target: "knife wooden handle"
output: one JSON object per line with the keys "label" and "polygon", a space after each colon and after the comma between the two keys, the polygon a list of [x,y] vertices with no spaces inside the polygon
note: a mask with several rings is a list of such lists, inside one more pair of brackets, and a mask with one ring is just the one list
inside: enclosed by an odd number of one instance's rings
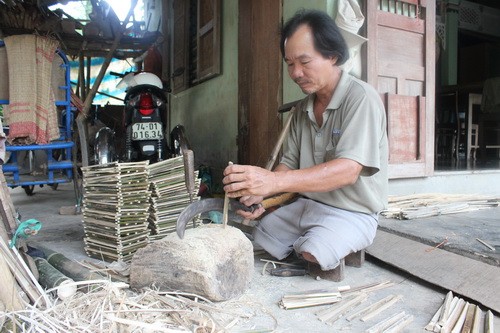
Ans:
{"label": "knife wooden handle", "polygon": [[288,202],[289,201],[297,197],[299,195],[296,193],[283,193],[267,198],[266,198],[261,202],[262,206],[266,209],[272,207],[278,206]]}

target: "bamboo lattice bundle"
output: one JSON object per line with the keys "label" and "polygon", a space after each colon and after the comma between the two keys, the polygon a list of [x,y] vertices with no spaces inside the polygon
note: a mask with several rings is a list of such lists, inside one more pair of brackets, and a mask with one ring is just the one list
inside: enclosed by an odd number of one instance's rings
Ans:
{"label": "bamboo lattice bundle", "polygon": [[[192,202],[190,200],[199,200],[199,196],[190,197],[186,185],[185,168],[182,156],[156,163],[148,166],[150,187],[151,194],[150,201],[151,202],[148,221],[149,221],[149,227],[151,231],[150,240],[161,239],[170,233],[175,231],[176,221],[181,211]],[[195,171],[194,177],[195,181],[195,192],[197,194],[201,180],[198,177],[198,171]]]}
{"label": "bamboo lattice bundle", "polygon": [[426,194],[419,194],[403,196],[390,196],[388,200],[388,208],[381,213],[385,218],[406,219],[411,219],[457,213],[474,211],[493,207],[497,207],[500,203],[500,197],[496,196],[475,195],[455,194],[428,193]]}
{"label": "bamboo lattice bundle", "polygon": [[116,162],[102,165],[95,165],[82,168],[83,174],[83,222],[85,234],[85,250],[89,256],[112,261],[129,261],[137,249],[147,245],[149,234],[147,221],[149,213],[149,202],[150,196],[147,167],[149,163],[147,160],[142,162],[120,163]]}

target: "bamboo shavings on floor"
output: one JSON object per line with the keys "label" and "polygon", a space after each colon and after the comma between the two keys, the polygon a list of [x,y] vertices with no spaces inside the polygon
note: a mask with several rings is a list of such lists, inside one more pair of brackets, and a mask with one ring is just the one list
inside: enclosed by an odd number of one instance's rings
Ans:
{"label": "bamboo shavings on floor", "polygon": [[201,180],[198,176],[197,170],[194,175],[195,183],[195,192],[193,198],[190,198],[185,181],[186,177],[183,156],[173,158],[152,164],[148,166],[149,179],[151,194],[151,202],[148,220],[151,231],[150,240],[161,239],[170,233],[175,231],[177,218],[184,208],[188,206],[192,200],[200,200],[197,195]]}
{"label": "bamboo shavings on floor", "polygon": [[194,295],[188,295],[180,293],[161,293],[148,289],[137,294],[129,289],[127,284],[102,280],[90,282],[93,286],[90,292],[86,293],[79,292],[72,297],[63,301],[59,301],[49,308],[41,310],[31,306],[25,310],[4,313],[6,320],[16,324],[18,331],[29,333],[36,332],[189,332],[226,332],[229,325],[233,325],[241,319],[248,319],[248,315],[238,313],[236,310],[227,311],[215,304]]}
{"label": "bamboo shavings on floor", "polygon": [[402,219],[412,219],[464,212],[474,211],[493,207],[497,207],[500,203],[500,197],[493,196],[454,194],[448,194],[430,193],[428,194],[420,194],[404,196],[390,196],[389,201],[388,208],[380,213],[387,218]]}
{"label": "bamboo shavings on floor", "polygon": [[83,217],[85,250],[89,256],[102,260],[117,261],[130,261],[136,250],[146,245],[148,241],[149,233],[147,221],[149,214],[149,200],[150,196],[147,167],[149,163],[147,160],[142,162],[120,163],[116,162],[102,165],[95,165],[82,168],[83,174],[83,186],[84,192],[82,209]]}

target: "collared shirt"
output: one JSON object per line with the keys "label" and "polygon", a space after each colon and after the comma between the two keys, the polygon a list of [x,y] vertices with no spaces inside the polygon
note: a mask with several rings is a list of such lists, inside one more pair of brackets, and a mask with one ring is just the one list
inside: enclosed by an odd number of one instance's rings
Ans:
{"label": "collared shirt", "polygon": [[300,102],[296,106],[281,162],[292,169],[303,169],[335,159],[342,158],[353,160],[364,166],[356,183],[330,192],[309,192],[300,194],[312,199],[339,208],[359,212],[372,214],[382,210],[387,206],[388,177],[387,179],[388,147],[386,128],[386,116],[384,106],[377,91],[373,87],[343,71],[333,95],[323,115],[323,125],[319,127],[315,119],[313,111],[314,94],[308,96]]}

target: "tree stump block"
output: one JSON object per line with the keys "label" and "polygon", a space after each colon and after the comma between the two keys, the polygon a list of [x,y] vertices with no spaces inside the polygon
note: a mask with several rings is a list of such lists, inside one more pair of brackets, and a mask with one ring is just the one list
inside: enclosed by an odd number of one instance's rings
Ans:
{"label": "tree stump block", "polygon": [[219,225],[203,225],[194,229],[187,229],[183,240],[175,234],[171,234],[160,240],[151,243],[137,251],[132,258],[130,269],[130,287],[138,289],[145,287],[153,287],[163,291],[177,291],[193,293],[207,298],[213,301],[224,301],[242,295],[249,286],[254,272],[254,263],[253,246],[246,236],[238,229],[230,226],[223,228]]}

